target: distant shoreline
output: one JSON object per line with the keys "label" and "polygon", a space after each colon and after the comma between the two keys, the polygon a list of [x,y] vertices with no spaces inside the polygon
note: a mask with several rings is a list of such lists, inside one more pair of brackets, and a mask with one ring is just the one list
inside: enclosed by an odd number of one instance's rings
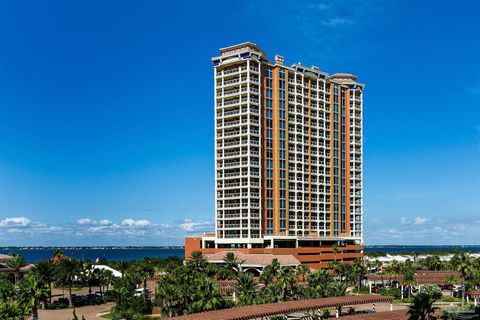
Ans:
{"label": "distant shoreline", "polygon": [[64,250],[132,250],[153,249],[163,249],[168,250],[175,249],[173,250],[180,249],[184,249],[184,246],[0,246],[0,251],[9,250],[53,250],[57,249]]}
{"label": "distant shoreline", "polygon": [[[175,250],[184,249],[184,246],[175,246],[170,246],[0,246],[0,251],[11,250],[53,250],[57,249],[66,250],[137,250],[148,249],[163,250],[161,249],[170,250]],[[410,249],[418,249],[422,251],[426,249],[440,250],[441,251],[455,249],[477,249],[480,253],[480,244],[476,245],[365,245],[365,249],[370,252],[375,251],[383,252],[385,248],[389,252],[407,252],[412,250]]]}

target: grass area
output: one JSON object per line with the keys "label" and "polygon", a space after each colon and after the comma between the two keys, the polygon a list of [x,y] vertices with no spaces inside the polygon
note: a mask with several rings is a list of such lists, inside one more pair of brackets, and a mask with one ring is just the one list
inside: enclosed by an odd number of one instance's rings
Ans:
{"label": "grass area", "polygon": [[[442,297],[442,298],[436,301],[436,303],[459,303],[462,301],[461,298],[447,297]],[[413,302],[413,298],[404,298],[403,300],[401,299],[395,299],[393,300],[393,304],[411,303]]]}

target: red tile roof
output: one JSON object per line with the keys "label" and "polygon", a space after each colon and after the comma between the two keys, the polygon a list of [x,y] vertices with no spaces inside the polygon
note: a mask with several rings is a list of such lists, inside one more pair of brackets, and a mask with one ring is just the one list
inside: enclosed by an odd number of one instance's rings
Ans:
{"label": "red tile roof", "polygon": [[207,312],[193,314],[171,318],[171,320],[204,320],[208,319],[223,320],[246,320],[285,314],[304,311],[315,310],[332,307],[360,305],[366,304],[386,302],[390,302],[394,299],[391,297],[375,295],[359,295],[355,296],[334,297],[283,302],[232,308]]}

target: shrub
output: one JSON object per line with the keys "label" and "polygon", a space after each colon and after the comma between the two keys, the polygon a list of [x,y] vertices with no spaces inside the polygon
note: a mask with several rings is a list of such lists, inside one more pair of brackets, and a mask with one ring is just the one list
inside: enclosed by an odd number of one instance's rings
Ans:
{"label": "shrub", "polygon": [[399,288],[393,288],[389,289],[381,288],[379,292],[381,295],[386,296],[391,296],[395,298],[393,299],[401,299],[401,289]]}

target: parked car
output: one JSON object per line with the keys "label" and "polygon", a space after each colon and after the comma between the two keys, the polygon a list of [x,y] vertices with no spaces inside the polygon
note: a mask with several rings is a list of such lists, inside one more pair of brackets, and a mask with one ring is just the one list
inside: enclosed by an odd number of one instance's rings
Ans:
{"label": "parked car", "polygon": [[148,298],[149,292],[148,288],[139,288],[135,290],[134,296],[138,297],[141,296],[147,296]]}

